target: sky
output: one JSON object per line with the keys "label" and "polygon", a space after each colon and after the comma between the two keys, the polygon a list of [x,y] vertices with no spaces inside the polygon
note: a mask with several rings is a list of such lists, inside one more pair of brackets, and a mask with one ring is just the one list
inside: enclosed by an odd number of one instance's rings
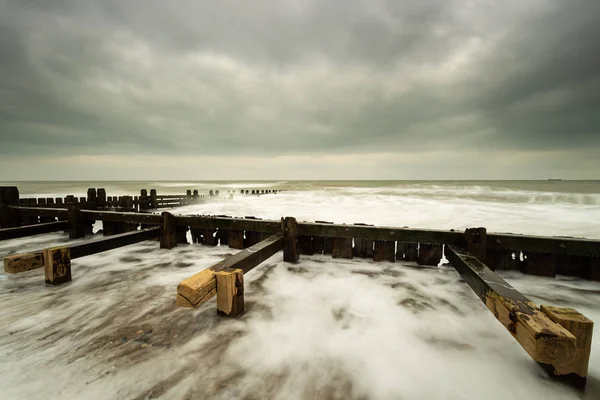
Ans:
{"label": "sky", "polygon": [[0,180],[235,179],[600,179],[600,0],[429,0],[341,0],[295,1],[255,0],[248,2],[221,0],[0,0]]}

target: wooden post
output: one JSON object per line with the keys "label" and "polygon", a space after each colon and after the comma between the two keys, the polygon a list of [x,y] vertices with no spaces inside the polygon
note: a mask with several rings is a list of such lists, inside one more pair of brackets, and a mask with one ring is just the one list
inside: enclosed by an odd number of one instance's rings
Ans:
{"label": "wooden post", "polygon": [[575,374],[581,378],[585,379],[587,377],[589,360],[590,356],[593,331],[593,321],[589,319],[574,309],[570,308],[563,308],[541,305],[540,309],[544,313],[554,322],[559,324],[576,337],[576,343],[575,358],[571,364],[567,366],[560,366],[556,368],[556,372],[561,375]]}
{"label": "wooden post", "polygon": [[600,281],[600,257],[585,257],[582,268],[581,274],[580,276],[584,279],[596,281]]}
{"label": "wooden post", "polygon": [[68,211],[69,239],[75,239],[85,237],[86,225],[86,221],[84,216],[80,209],[74,206],[69,206]]}
{"label": "wooden post", "polygon": [[244,288],[243,271],[240,269],[227,269],[215,273],[216,281],[217,309],[219,313],[222,313],[230,317],[235,317],[244,311]]}
{"label": "wooden post", "polygon": [[373,258],[374,252],[374,241],[372,240],[360,238],[354,238],[354,256],[362,258]]}
{"label": "wooden post", "polygon": [[512,251],[508,250],[498,249],[490,249],[488,248],[486,252],[486,265],[492,270],[511,270],[516,269],[516,262],[512,258]]}
{"label": "wooden post", "polygon": [[97,208],[105,208],[107,205],[107,201],[106,190],[103,188],[98,188],[97,191],[97,197],[96,204]]}
{"label": "wooden post", "polygon": [[353,259],[353,255],[352,238],[333,238],[332,245],[332,258]]}
{"label": "wooden post", "polygon": [[314,238],[310,236],[299,236],[298,241],[299,253],[303,255],[314,255],[315,253],[315,245]]}
{"label": "wooden post", "polygon": [[[213,229],[205,229],[201,231],[204,239],[203,243],[208,246],[216,246],[218,243],[218,239],[215,234],[215,230]],[[242,247],[243,245],[243,231],[242,233]],[[231,246],[231,241],[230,243],[230,248]]]}
{"label": "wooden post", "polygon": [[555,254],[531,252],[527,254],[527,258],[522,265],[521,271],[526,274],[530,274],[535,275],[549,277],[556,277],[557,258]]}
{"label": "wooden post", "polygon": [[189,228],[188,226],[177,226],[176,233],[176,239],[178,244],[189,244],[187,238],[187,232]]}
{"label": "wooden post", "polygon": [[8,256],[4,258],[4,269],[5,273],[13,274],[31,270],[44,267],[43,252],[34,252],[30,253],[25,253]]}
{"label": "wooden post", "polygon": [[235,249],[243,249],[244,247],[244,231],[233,230],[229,231],[229,235],[228,242],[229,247]]}
{"label": "wooden post", "polygon": [[260,241],[258,232],[252,231],[245,231],[244,245],[244,249],[252,246]]}
{"label": "wooden post", "polygon": [[377,262],[382,261],[395,262],[395,242],[387,241],[375,241],[375,244],[373,256],[373,261]]}
{"label": "wooden post", "polygon": [[142,211],[148,210],[150,207],[149,203],[150,201],[146,189],[141,189],[139,199],[139,210]]}
{"label": "wooden post", "polygon": [[222,229],[219,229],[218,231],[218,235],[221,247],[229,244],[230,231]]}
{"label": "wooden post", "polygon": [[177,226],[175,217],[171,213],[167,212],[162,212],[162,216],[163,220],[160,231],[160,249],[170,249],[177,246],[176,234]]}
{"label": "wooden post", "polygon": [[11,228],[21,226],[21,219],[17,211],[11,208],[10,206],[19,206],[20,202],[19,191],[17,187],[0,187],[0,228]]}
{"label": "wooden post", "polygon": [[467,228],[465,231],[465,239],[466,245],[465,247],[467,251],[478,258],[482,263],[486,263],[487,237],[487,231],[485,227],[480,227],[478,228]]}
{"label": "wooden post", "polygon": [[151,189],[150,192],[150,207],[151,209],[155,209],[158,208],[157,196],[157,192],[156,189]]}
{"label": "wooden post", "polygon": [[87,191],[87,202],[90,203],[90,207],[93,203],[94,206],[97,202],[97,192],[95,188],[89,188]]}
{"label": "wooden post", "polygon": [[404,243],[404,261],[415,262],[418,260],[418,243]]}
{"label": "wooden post", "polygon": [[43,252],[45,279],[46,284],[57,285],[71,281],[71,270],[70,253],[69,248],[63,247],[54,247],[52,248],[44,249]]}
{"label": "wooden post", "polygon": [[290,262],[295,263],[299,261],[299,258],[297,242],[297,223],[295,218],[291,217],[286,217],[284,220],[282,217],[282,228],[284,240],[284,253],[283,257],[285,262]]}
{"label": "wooden post", "polygon": [[430,244],[420,243],[419,248],[418,261],[417,261],[419,265],[438,266],[439,263],[442,257],[442,245],[434,245]]}

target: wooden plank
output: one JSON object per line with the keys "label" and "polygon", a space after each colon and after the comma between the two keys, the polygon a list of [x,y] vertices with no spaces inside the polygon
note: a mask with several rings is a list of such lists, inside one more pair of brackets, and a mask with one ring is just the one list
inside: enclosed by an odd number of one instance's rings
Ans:
{"label": "wooden plank", "polygon": [[332,258],[353,259],[353,246],[351,238],[332,238]]}
{"label": "wooden plank", "polygon": [[55,285],[59,285],[71,281],[71,265],[70,248],[61,246],[59,247],[55,247],[44,249],[43,252],[45,279],[46,284]]}
{"label": "wooden plank", "polygon": [[366,258],[373,258],[374,254],[374,242],[373,240],[358,238],[354,238],[354,245],[353,254],[355,257]]}
{"label": "wooden plank", "polygon": [[555,237],[533,236],[514,234],[487,233],[487,244],[488,248],[538,252],[543,253],[566,254],[600,257],[600,241],[582,238],[564,237]]}
{"label": "wooden plank", "polygon": [[244,248],[244,232],[239,230],[231,230],[227,232],[229,232],[229,236],[228,243],[229,247],[234,249],[238,249],[240,250]]}
{"label": "wooden plank", "polygon": [[159,235],[159,226],[133,232],[128,232],[106,237],[102,239],[96,240],[74,245],[68,247],[70,250],[70,258],[74,259],[98,253],[133,244],[148,240],[156,239]]}
{"label": "wooden plank", "polygon": [[438,266],[440,261],[442,257],[442,246],[432,244],[420,243],[419,246],[418,258],[417,263],[420,265],[434,266]]}
{"label": "wooden plank", "polygon": [[373,257],[373,261],[378,262],[382,261],[395,262],[395,242],[385,241],[375,241],[374,248]]}
{"label": "wooden plank", "polygon": [[284,254],[283,256],[284,262],[290,262],[294,263],[298,262],[299,258],[298,248],[297,241],[298,236],[297,233],[297,222],[295,218],[291,217],[287,217],[282,220],[282,228],[284,240]]}
{"label": "wooden plank", "polygon": [[554,322],[560,325],[576,337],[576,348],[574,360],[570,365],[557,367],[556,372],[560,375],[564,375],[575,374],[582,378],[586,378],[588,373],[588,368],[591,349],[594,322],[574,309],[570,308],[563,308],[541,305],[540,309],[545,314]]}
{"label": "wooden plank", "polygon": [[177,216],[177,223],[195,228],[210,229],[217,229],[260,232],[275,233],[281,231],[281,221],[265,220],[239,218],[221,217],[194,216]]}
{"label": "wooden plank", "polygon": [[557,268],[557,255],[553,254],[543,253],[531,252],[527,254],[527,258],[522,265],[521,271],[526,274],[530,274],[535,275],[549,277],[555,277]]}
{"label": "wooden plank", "polygon": [[283,249],[284,245],[283,233],[278,233],[259,243],[249,248],[242,250],[234,255],[180,282],[177,288],[177,305],[184,307],[197,307],[203,304],[211,298],[216,295],[216,289],[217,285],[215,275],[218,271],[241,269],[245,274],[262,262]]}
{"label": "wooden plank", "polygon": [[119,222],[120,223],[138,224],[155,225],[161,225],[163,220],[160,214],[143,213],[121,212],[106,211],[86,210],[81,210],[86,219],[94,221],[95,220]]}
{"label": "wooden plank", "polygon": [[302,255],[314,255],[315,253],[315,245],[314,238],[309,236],[299,236],[298,239],[298,246],[299,254]]}
{"label": "wooden plank", "polygon": [[488,247],[486,251],[486,265],[492,270],[513,270],[517,268],[516,260],[512,258],[513,251],[509,250],[499,249],[492,249]]}
{"label": "wooden plank", "polygon": [[68,212],[66,208],[57,208],[35,207],[24,207],[20,206],[18,207],[11,207],[14,209],[20,214],[25,215],[35,215],[43,217],[68,218]]}
{"label": "wooden plank", "polygon": [[404,261],[413,262],[417,262],[418,260],[418,243],[404,243]]}
{"label": "wooden plank", "polygon": [[63,230],[67,229],[68,225],[66,221],[61,221],[57,222],[53,222],[41,224],[37,224],[18,227],[12,228],[0,229],[0,241],[36,235],[49,233]]}
{"label": "wooden plank", "polygon": [[590,280],[596,281],[600,281],[600,257],[585,257],[582,264],[581,272],[580,276],[585,279]]}
{"label": "wooden plank", "polygon": [[215,277],[216,277],[217,307],[218,312],[222,313],[230,317],[236,317],[244,311],[244,290],[243,271],[240,269],[227,269],[227,270],[216,272]]}
{"label": "wooden plank", "polygon": [[491,312],[505,327],[535,361],[553,366],[557,370],[572,364],[575,357],[576,338],[567,330],[555,323],[536,307],[533,303],[475,257],[463,249],[451,245],[446,247],[446,257],[453,266]]}
{"label": "wooden plank", "polygon": [[13,274],[27,271],[35,269],[44,267],[43,251],[37,252],[25,253],[8,256],[4,258],[4,269],[5,273]]}
{"label": "wooden plank", "polygon": [[448,243],[453,244],[462,245],[464,241],[464,237],[463,233],[455,231],[425,230],[403,228],[383,227],[352,225],[344,225],[316,222],[314,223],[298,223],[298,234],[301,235],[326,237],[357,238],[385,241],[416,242],[422,242],[434,244],[444,244]]}

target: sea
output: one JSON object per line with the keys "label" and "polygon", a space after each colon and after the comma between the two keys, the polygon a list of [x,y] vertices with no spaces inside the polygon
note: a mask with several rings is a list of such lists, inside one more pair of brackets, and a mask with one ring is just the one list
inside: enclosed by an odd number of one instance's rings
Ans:
{"label": "sea", "polygon": [[[171,250],[160,250],[157,242],[144,242],[72,261],[72,282],[58,287],[45,286],[41,269],[13,275],[0,272],[0,399],[493,399],[600,399],[600,337],[593,340],[586,391],[578,390],[549,378],[492,315],[453,268],[442,261],[438,267],[424,267],[408,262],[370,262],[363,259],[339,260],[327,255],[302,256],[297,264],[283,263],[279,252],[244,276],[246,313],[233,320],[218,315],[214,299],[196,309],[179,308],[174,304],[177,283],[235,253],[227,246],[179,245]],[[0,186],[18,186],[21,198],[85,196],[88,188],[105,188],[107,195],[139,195],[141,189],[156,189],[159,194],[184,194],[188,189],[204,194],[217,189],[221,195],[169,211],[180,214],[207,214],[270,219],[292,216],[301,221],[328,221],[338,223],[364,223],[382,226],[463,230],[469,227],[486,227],[489,232],[507,232],[551,236],[570,236],[600,239],[600,181],[194,181],[0,182]],[[517,271],[501,271],[502,277],[537,304],[575,308],[594,321],[600,321],[600,284],[571,277],[544,278],[524,275]],[[68,243],[68,236],[62,232],[0,242],[0,257]],[[256,196],[239,194],[242,189],[272,189],[279,193]]]}

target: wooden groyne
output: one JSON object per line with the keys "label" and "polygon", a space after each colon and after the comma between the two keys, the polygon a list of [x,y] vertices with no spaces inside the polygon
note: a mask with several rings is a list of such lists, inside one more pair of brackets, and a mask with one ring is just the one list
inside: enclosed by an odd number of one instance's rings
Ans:
{"label": "wooden groyne", "polygon": [[17,205],[25,207],[56,208],[63,208],[69,205],[74,205],[83,209],[91,209],[104,208],[140,211],[154,209],[163,209],[179,207],[202,202],[221,197],[226,197],[230,198],[235,195],[258,195],[276,194],[282,190],[262,189],[243,189],[238,191],[230,190],[223,192],[219,190],[210,190],[205,193],[201,193],[197,190],[187,190],[185,194],[158,194],[156,189],[142,189],[139,196],[122,195],[116,196],[108,196],[104,188],[89,188],[85,197],[78,197],[71,195],[53,198],[19,198]]}
{"label": "wooden groyne", "polygon": [[[432,268],[438,267],[444,255],[495,317],[534,360],[544,366],[551,374],[577,384],[585,383],[590,353],[593,322],[573,309],[534,304],[498,275],[495,270],[516,269],[528,274],[550,277],[562,274],[600,282],[600,241],[569,237],[550,237],[488,232],[484,227],[470,228],[464,231],[415,229],[406,227],[379,227],[360,223],[349,225],[324,221],[298,222],[293,216],[271,221],[253,217],[236,218],[231,216],[175,215],[165,211],[158,213],[158,197],[140,193],[137,211],[128,198],[125,207],[115,207],[107,201],[98,202],[100,189],[83,203],[68,203],[53,207],[25,205],[20,201],[17,188],[0,188],[0,240],[58,231],[67,229],[71,239],[82,238],[92,234],[91,227],[94,222],[102,221],[104,238],[70,246],[62,246],[5,257],[5,273],[15,273],[43,267],[46,284],[57,285],[71,281],[71,260],[147,240],[158,240],[158,248],[169,249],[188,242],[188,233],[194,243],[209,246],[227,246],[240,252],[182,281],[177,287],[176,302],[183,307],[198,307],[216,296],[218,312],[234,317],[244,311],[244,275],[265,260],[282,250],[284,262],[299,263],[304,255],[330,255],[334,258],[351,259],[355,257],[380,262],[411,262]],[[191,200],[187,196],[177,204]]]}

